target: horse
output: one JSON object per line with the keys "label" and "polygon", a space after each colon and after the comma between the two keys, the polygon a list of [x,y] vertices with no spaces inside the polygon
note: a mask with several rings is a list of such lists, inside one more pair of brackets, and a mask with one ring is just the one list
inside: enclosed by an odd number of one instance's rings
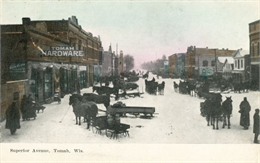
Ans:
{"label": "horse", "polygon": [[83,96],[87,101],[92,101],[98,104],[105,104],[103,105],[107,108],[110,104],[110,96],[108,95],[97,95],[93,93],[84,93]]}
{"label": "horse", "polygon": [[105,95],[115,94],[115,89],[110,87],[104,86],[99,87],[95,86],[93,86],[92,91],[92,92],[96,92],[100,95],[102,95],[107,94]]}
{"label": "horse", "polygon": [[206,99],[205,101],[200,103],[200,106],[201,116],[206,118],[207,124],[208,127],[210,125],[210,121],[212,126],[213,124],[213,119],[211,117],[211,101],[210,99]]}
{"label": "horse", "polygon": [[164,95],[165,82],[164,81],[160,84],[158,84],[158,91],[160,95]]}
{"label": "horse", "polygon": [[[226,97],[226,100],[222,103],[222,107],[223,119],[224,119],[222,128],[225,128],[226,124],[227,126],[228,124],[228,129],[230,129],[230,116],[232,113],[232,108],[233,110],[231,95],[230,97]],[[228,123],[227,125],[226,119],[228,122]]]}
{"label": "horse", "polygon": [[69,105],[72,105],[74,114],[75,114],[76,120],[76,124],[81,125],[81,116],[84,117],[84,122],[86,119],[87,123],[87,129],[89,128],[90,124],[91,117],[94,120],[98,112],[98,108],[96,104],[93,102],[87,101],[83,99],[81,95],[76,94],[72,94],[74,95],[70,96],[69,103]]}
{"label": "horse", "polygon": [[218,126],[218,122],[221,117],[222,111],[221,103],[222,99],[221,100],[222,95],[220,93],[216,93],[216,94],[211,93],[212,97],[211,96],[212,101],[211,104],[211,108],[210,112],[213,124],[213,129],[215,129],[215,125],[216,123],[216,127],[217,131],[219,129]]}

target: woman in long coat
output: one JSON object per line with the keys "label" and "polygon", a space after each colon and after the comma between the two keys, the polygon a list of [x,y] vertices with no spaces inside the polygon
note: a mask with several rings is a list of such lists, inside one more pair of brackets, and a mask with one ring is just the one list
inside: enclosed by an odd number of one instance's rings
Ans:
{"label": "woman in long coat", "polygon": [[13,102],[8,108],[6,111],[5,116],[6,114],[6,123],[5,127],[6,129],[10,129],[11,130],[11,134],[15,134],[14,133],[16,129],[20,129],[21,125],[20,127],[20,113],[18,107],[16,106],[16,102]]}
{"label": "woman in long coat", "polygon": [[257,109],[256,108],[255,113],[253,117],[254,118],[253,127],[253,132],[255,135],[254,139],[254,143],[258,143],[256,144],[260,143],[258,141],[258,137],[260,128],[259,113],[259,109]]}
{"label": "woman in long coat", "polygon": [[241,114],[240,119],[240,125],[244,127],[244,129],[248,129],[248,128],[250,125],[250,115],[251,107],[245,96],[244,99],[240,104],[240,108],[239,113]]}

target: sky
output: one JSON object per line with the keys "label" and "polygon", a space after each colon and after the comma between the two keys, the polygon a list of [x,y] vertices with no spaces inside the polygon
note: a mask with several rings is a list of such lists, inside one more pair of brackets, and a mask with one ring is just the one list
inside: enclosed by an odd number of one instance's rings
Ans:
{"label": "sky", "polygon": [[249,50],[249,23],[253,22],[260,19],[260,0],[248,1],[233,1],[229,0],[221,1],[204,0],[186,1],[159,1],[155,0],[145,1],[114,1],[110,0],[104,1],[70,0],[62,1],[40,1],[38,0],[34,1],[24,0],[17,1],[1,0],[1,24],[22,24],[22,17],[29,17],[33,20],[58,20],[67,19],[73,15],[77,17],[79,23],[85,31],[91,32],[95,36],[100,36],[105,51],[107,51],[111,43],[112,50],[116,52],[116,44],[118,44],[118,54],[121,49],[125,55],[128,54],[134,56],[136,68],[140,67],[140,63],[151,61],[162,58],[163,55],[169,56],[175,53],[185,53],[188,46],[215,48],[228,48],[234,50],[241,48],[245,50]]}

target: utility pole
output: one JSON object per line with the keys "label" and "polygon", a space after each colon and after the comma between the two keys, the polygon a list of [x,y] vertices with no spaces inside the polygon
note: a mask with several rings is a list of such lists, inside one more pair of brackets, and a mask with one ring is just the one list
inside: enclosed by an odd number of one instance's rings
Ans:
{"label": "utility pole", "polygon": [[218,49],[214,49],[215,51],[215,75],[217,78],[217,59],[216,50]]}

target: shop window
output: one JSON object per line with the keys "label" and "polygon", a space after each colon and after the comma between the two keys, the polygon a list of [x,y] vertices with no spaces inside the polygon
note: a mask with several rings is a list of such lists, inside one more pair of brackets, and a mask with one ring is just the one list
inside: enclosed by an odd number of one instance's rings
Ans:
{"label": "shop window", "polygon": [[51,97],[52,95],[52,70],[51,68],[47,68],[44,75],[44,88],[45,98]]}
{"label": "shop window", "polygon": [[237,65],[237,60],[235,60],[235,68],[239,67]]}
{"label": "shop window", "polygon": [[66,94],[68,90],[68,70],[65,69],[61,69],[61,84],[60,82],[61,88],[61,92],[64,94]]}
{"label": "shop window", "polygon": [[237,60],[237,66],[239,70],[240,68],[240,60]]}
{"label": "shop window", "polygon": [[207,67],[208,65],[208,61],[204,60],[203,63],[203,67]]}
{"label": "shop window", "polygon": [[86,71],[81,71],[80,74],[80,86],[84,88],[88,87],[87,86],[86,79]]}
{"label": "shop window", "polygon": [[241,68],[243,68],[243,60],[241,60]]}

